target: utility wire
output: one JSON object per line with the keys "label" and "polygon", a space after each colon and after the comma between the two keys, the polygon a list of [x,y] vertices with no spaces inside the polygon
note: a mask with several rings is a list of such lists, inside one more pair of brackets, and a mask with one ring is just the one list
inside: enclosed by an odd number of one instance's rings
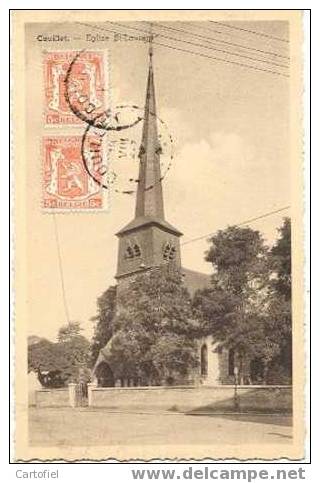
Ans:
{"label": "utility wire", "polygon": [[[274,62],[273,61],[254,58],[246,55],[231,52],[227,50],[218,48],[197,43],[192,42],[187,40],[180,39],[159,33],[158,35],[167,40],[171,40],[176,42],[180,42],[191,45],[197,47],[201,47],[206,49],[213,50],[219,52],[237,57],[240,57],[246,59],[265,63],[273,65],[284,68],[287,68],[288,66]],[[108,22],[119,27],[133,30],[151,34],[147,30],[139,28],[128,26],[122,24],[117,22],[110,21]]]}
{"label": "utility wire", "polygon": [[[278,53],[263,50],[245,46],[236,43],[230,42],[223,40],[219,40],[215,38],[202,35],[184,29],[171,27],[159,23],[147,22],[149,24],[154,26],[158,28],[175,31],[203,39],[210,44],[215,45],[214,42],[217,42],[232,46],[232,47],[236,47],[253,51],[261,53],[275,56],[280,57],[286,59],[290,59],[290,57],[282,55]],[[254,58],[253,60],[262,61],[264,60],[258,58]],[[280,65],[279,63],[274,65]]]}
{"label": "utility wire", "polygon": [[287,43],[289,43],[289,40],[280,38],[278,37],[267,34],[264,33],[238,27],[221,22],[217,21],[209,21],[212,23],[216,24],[232,29],[249,33],[260,36]]}
{"label": "utility wire", "polygon": [[[174,50],[187,53],[220,62],[236,65],[258,71],[276,75],[289,78],[289,75],[283,73],[268,69],[264,69],[259,67],[252,66],[244,63],[237,62],[216,57],[207,55],[199,52],[192,51],[178,47],[161,43],[153,40],[153,45],[157,45]],[[95,29],[95,30],[109,32],[118,34],[122,34],[125,32],[121,32],[101,27],[95,26],[81,22],[77,22],[77,24],[87,27]]]}
{"label": "utility wire", "polygon": [[[231,42],[227,42],[223,40],[215,38],[213,39],[217,42],[232,44],[231,43],[238,47],[259,52],[266,54],[274,55],[278,57],[282,57],[285,59],[289,59],[291,58],[287,55],[283,55],[279,53],[273,52],[269,50],[258,49],[253,47],[249,47],[246,45],[239,44]],[[216,30],[216,29],[211,27],[211,25],[206,24],[206,26],[203,26],[204,22],[195,22],[197,23],[201,23],[201,27],[197,25],[193,22],[192,25],[195,28],[199,30],[199,29],[203,32],[208,32],[217,34],[222,35],[233,35],[225,31]],[[242,40],[240,41],[246,40],[251,41],[251,39],[241,39]],[[235,39],[236,40],[240,40],[240,39],[236,38]],[[231,38],[234,39],[232,36]]]}
{"label": "utility wire", "polygon": [[53,213],[53,220],[55,235],[57,250],[58,256],[59,272],[60,270],[61,287],[63,300],[64,308],[67,322],[68,326],[70,323],[70,319],[67,301],[65,286],[64,280],[64,276],[62,258],[58,229],[57,222],[55,215],[55,213]]}
{"label": "utility wire", "polygon": [[[247,220],[240,223],[234,223],[233,226],[242,226],[247,224],[267,217],[278,213],[288,209],[290,208],[290,204],[277,210],[272,211],[256,217]],[[184,245],[197,241],[213,236],[216,233],[214,232],[207,234],[199,237],[188,240],[180,244]]]}

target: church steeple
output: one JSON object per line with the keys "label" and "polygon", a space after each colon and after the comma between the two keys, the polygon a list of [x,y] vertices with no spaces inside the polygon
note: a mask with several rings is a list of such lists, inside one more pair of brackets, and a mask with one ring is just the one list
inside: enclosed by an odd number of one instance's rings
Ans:
{"label": "church steeple", "polygon": [[160,160],[161,148],[158,137],[157,120],[155,92],[153,66],[153,53],[152,42],[150,42],[149,51],[149,67],[144,115],[142,138],[139,155],[140,161],[136,202],[135,217],[149,216],[164,220],[164,208],[161,177]]}
{"label": "church steeple", "polygon": [[117,274],[118,286],[121,290],[126,287],[127,281],[137,273],[169,263],[174,264],[179,270],[181,266],[179,237],[183,234],[165,220],[160,163],[161,149],[158,132],[154,81],[152,44],[150,42],[149,51],[149,65],[141,144],[139,155],[140,162],[137,189],[135,214],[134,219],[118,232],[119,241]]}

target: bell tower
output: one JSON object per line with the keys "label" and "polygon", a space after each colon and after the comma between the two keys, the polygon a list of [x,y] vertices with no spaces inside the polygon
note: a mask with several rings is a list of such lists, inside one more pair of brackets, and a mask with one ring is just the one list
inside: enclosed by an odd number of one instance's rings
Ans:
{"label": "bell tower", "polygon": [[173,263],[179,269],[181,268],[180,247],[179,237],[183,234],[165,220],[163,195],[160,165],[161,148],[158,133],[153,65],[153,53],[152,44],[150,41],[149,52],[149,65],[141,144],[139,154],[140,161],[137,188],[135,214],[134,219],[117,233],[119,239],[117,272],[116,277],[119,288],[124,287],[127,281],[133,278],[136,274],[167,263]]}

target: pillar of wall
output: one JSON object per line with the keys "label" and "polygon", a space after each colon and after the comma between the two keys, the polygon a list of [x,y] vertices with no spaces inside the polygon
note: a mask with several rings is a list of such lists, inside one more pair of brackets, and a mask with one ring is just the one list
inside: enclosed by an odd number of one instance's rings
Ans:
{"label": "pillar of wall", "polygon": [[96,388],[97,386],[97,382],[92,382],[87,384],[88,396],[88,406],[92,406],[92,390]]}
{"label": "pillar of wall", "polygon": [[69,395],[69,403],[71,407],[76,407],[76,388],[77,384],[73,383],[69,383],[68,385]]}

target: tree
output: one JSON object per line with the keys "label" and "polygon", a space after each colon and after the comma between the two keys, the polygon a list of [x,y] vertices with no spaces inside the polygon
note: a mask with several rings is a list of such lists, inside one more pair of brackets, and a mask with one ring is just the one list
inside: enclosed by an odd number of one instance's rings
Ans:
{"label": "tree", "polygon": [[192,314],[190,297],[182,282],[180,273],[170,266],[166,266],[145,272],[139,275],[132,281],[130,289],[118,296],[118,311],[113,321],[113,334],[108,344],[108,360],[114,369],[116,378],[130,377],[143,379],[146,383],[155,384],[166,382],[171,382],[187,375],[189,369],[197,365],[197,360],[195,336],[199,328]]}
{"label": "tree", "polygon": [[202,322],[202,330],[205,335],[211,334],[219,343],[221,347],[234,350],[238,359],[240,376],[244,376],[244,361],[251,358],[260,357],[265,358],[270,348],[265,345],[264,305],[263,304],[268,282],[267,249],[259,232],[246,227],[242,228],[233,226],[219,232],[210,239],[211,245],[204,258],[213,265],[212,283],[210,288],[199,291],[195,294],[193,305],[195,312]]}
{"label": "tree", "polygon": [[211,245],[204,259],[212,264],[215,272],[218,276],[216,280],[222,288],[227,289],[238,296],[244,292],[251,292],[266,281],[266,261],[267,249],[259,232],[248,227],[242,228],[236,226],[232,226],[224,230],[220,230],[216,235],[211,238]]}
{"label": "tree", "polygon": [[292,300],[291,291],[291,223],[289,218],[285,218],[283,224],[279,229],[279,237],[275,244],[270,251],[269,258],[270,270],[271,274],[269,287],[268,304],[269,311],[267,317],[269,333],[269,337],[276,344],[278,344],[278,353],[270,362],[267,376],[275,382],[282,382],[291,383],[292,377],[292,308],[291,304]]}
{"label": "tree", "polygon": [[89,341],[84,336],[80,335],[80,323],[75,322],[70,325],[70,331],[68,326],[63,326],[58,333],[58,342],[52,342],[42,338],[39,342],[33,344],[28,347],[28,366],[29,370],[37,371],[43,383],[50,387],[60,387],[69,382],[78,380],[79,371],[87,367],[90,347]]}
{"label": "tree", "polygon": [[28,371],[36,371],[40,368],[46,371],[57,370],[57,361],[56,344],[46,339],[41,339],[35,343],[28,346]]}
{"label": "tree", "polygon": [[62,342],[67,342],[71,340],[76,336],[80,335],[81,330],[80,323],[78,322],[72,321],[74,322],[69,322],[69,324],[61,327],[58,332],[58,336],[57,337],[59,342],[64,343]]}
{"label": "tree", "polygon": [[[202,322],[202,330],[205,335],[212,334],[222,347],[235,350],[238,357],[240,374],[244,371],[243,366],[244,359],[262,363],[264,381],[275,379],[271,369],[276,366],[278,373],[283,367],[288,374],[284,360],[289,358],[291,343],[291,264],[290,231],[290,221],[286,219],[284,225],[280,229],[280,237],[271,250],[267,249],[259,232],[249,228],[231,227],[219,232],[210,240],[211,244],[205,259],[212,264],[214,272],[212,276],[212,286],[195,294],[193,305],[196,314]],[[276,382],[280,382],[281,376]]]}
{"label": "tree", "polygon": [[116,286],[111,286],[98,298],[97,302],[98,310],[98,314],[90,320],[95,321],[94,333],[91,344],[90,365],[94,366],[100,350],[105,346],[112,336],[112,321],[115,315],[116,303]]}
{"label": "tree", "polygon": [[283,224],[278,231],[280,236],[270,251],[270,267],[275,276],[272,280],[271,284],[277,293],[282,296],[287,300],[291,300],[291,223],[290,218],[286,217],[284,220]]}

